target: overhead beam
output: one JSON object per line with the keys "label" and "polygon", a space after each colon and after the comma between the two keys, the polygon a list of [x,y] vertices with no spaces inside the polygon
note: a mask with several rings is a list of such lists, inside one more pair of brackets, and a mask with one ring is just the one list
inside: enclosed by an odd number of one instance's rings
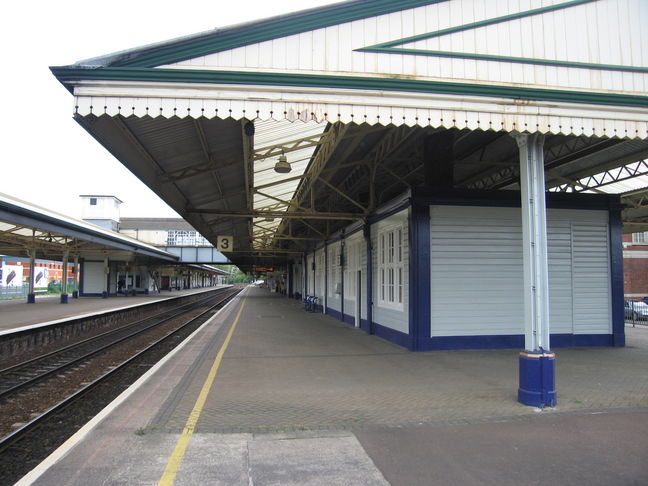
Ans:
{"label": "overhead beam", "polygon": [[190,213],[195,214],[204,214],[215,215],[226,218],[260,218],[297,219],[342,220],[351,220],[349,221],[361,220],[365,218],[365,214],[343,213],[320,212],[278,211],[226,211],[214,209],[195,209]]}

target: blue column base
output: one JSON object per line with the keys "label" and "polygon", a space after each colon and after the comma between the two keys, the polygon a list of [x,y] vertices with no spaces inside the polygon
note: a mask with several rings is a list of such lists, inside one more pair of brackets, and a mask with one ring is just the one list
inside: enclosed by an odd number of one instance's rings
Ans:
{"label": "blue column base", "polygon": [[63,304],[67,304],[68,302],[68,294],[61,294],[60,299],[60,303]]}
{"label": "blue column base", "polygon": [[106,292],[102,292],[101,298],[102,297],[104,299],[108,298],[108,293]]}
{"label": "blue column base", "polygon": [[550,352],[536,351],[525,351],[520,353],[519,360],[519,378],[518,401],[524,405],[542,408],[546,406],[555,407],[557,403],[557,396],[555,386],[555,354]]}
{"label": "blue column base", "polygon": [[79,292],[77,291],[73,291],[72,296],[73,299],[75,299],[79,298]]}
{"label": "blue column base", "polygon": [[32,293],[27,295],[27,303],[35,303],[35,294]]}

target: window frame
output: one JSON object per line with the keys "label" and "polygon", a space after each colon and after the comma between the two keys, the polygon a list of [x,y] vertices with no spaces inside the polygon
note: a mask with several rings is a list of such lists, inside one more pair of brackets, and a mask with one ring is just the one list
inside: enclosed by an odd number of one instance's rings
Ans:
{"label": "window frame", "polygon": [[380,307],[403,310],[405,301],[405,266],[404,235],[405,237],[404,225],[399,224],[390,226],[380,230],[377,234],[378,243],[377,264],[377,302]]}

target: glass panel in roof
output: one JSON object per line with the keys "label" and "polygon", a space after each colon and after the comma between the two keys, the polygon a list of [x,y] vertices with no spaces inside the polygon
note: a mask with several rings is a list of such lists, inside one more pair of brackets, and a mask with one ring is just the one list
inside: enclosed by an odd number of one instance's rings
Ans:
{"label": "glass panel in roof", "polygon": [[[254,150],[255,158],[253,162],[254,186],[263,194],[255,193],[253,199],[253,209],[260,210],[285,211],[287,207],[286,203],[291,200],[300,182],[299,177],[303,175],[327,127],[327,123],[307,122],[282,120],[278,121],[269,120],[267,121],[255,121]],[[254,218],[253,223],[253,236],[258,238],[262,237],[270,237],[274,233],[281,222],[280,217],[269,220],[262,218]],[[292,170],[288,173],[277,173],[274,169],[282,150]],[[271,245],[273,241],[269,238],[264,241],[256,240],[253,245],[256,249]],[[262,158],[265,154],[270,154],[267,158]]]}

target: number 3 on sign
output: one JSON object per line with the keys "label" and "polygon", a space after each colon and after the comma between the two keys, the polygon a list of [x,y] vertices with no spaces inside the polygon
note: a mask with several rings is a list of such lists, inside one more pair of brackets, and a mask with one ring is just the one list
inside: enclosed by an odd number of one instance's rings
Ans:
{"label": "number 3 on sign", "polygon": [[221,252],[233,251],[233,236],[217,236],[217,245],[216,249]]}

